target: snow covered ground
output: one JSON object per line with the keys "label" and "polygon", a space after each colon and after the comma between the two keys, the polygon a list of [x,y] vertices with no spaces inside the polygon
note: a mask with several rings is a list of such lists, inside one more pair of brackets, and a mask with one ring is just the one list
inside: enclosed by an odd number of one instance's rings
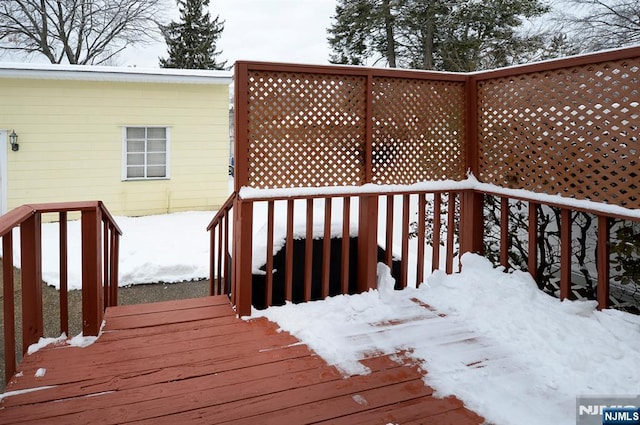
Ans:
{"label": "snow covered ground", "polygon": [[[206,211],[204,212],[188,212],[132,218],[120,216],[114,217],[123,233],[120,244],[120,260],[119,264],[120,286],[161,282],[176,282],[209,278],[209,233],[205,230],[216,212]],[[59,227],[57,223],[46,223],[42,225],[43,245],[42,251],[43,263],[42,270],[43,278],[49,285],[59,288]],[[80,221],[70,221],[68,225],[69,261],[68,289],[81,289]],[[19,236],[14,234],[14,263],[18,268],[20,264]]]}
{"label": "snow covered ground", "polygon": [[[562,302],[539,291],[528,275],[520,272],[506,273],[479,256],[468,254],[462,257],[463,272],[452,275],[436,272],[418,289],[392,290],[384,267],[379,268],[379,290],[352,296],[339,296],[316,302],[271,308],[254,314],[277,322],[281,328],[293,334],[346,374],[367,373],[358,361],[370,353],[403,353],[428,370],[424,381],[442,395],[454,394],[491,423],[509,425],[575,424],[576,397],[582,395],[639,395],[640,388],[640,317],[612,310],[597,312],[593,302]],[[163,281],[180,281],[208,277],[209,236],[205,230],[214,212],[189,212],[137,218],[115,217],[124,233],[121,244],[120,267],[122,285]],[[43,229],[43,276],[51,284],[56,285],[58,260],[53,247],[57,246],[57,224],[44,224]],[[72,235],[80,230],[77,221],[69,224],[71,245],[69,259],[79,261],[79,244]],[[79,265],[70,264],[70,287],[80,287]],[[254,232],[259,235],[261,227],[254,225]]]}

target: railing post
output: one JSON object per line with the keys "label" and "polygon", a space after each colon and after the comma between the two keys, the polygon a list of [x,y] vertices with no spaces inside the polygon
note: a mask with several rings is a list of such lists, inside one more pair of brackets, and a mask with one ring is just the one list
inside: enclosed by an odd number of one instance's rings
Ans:
{"label": "railing post", "polygon": [[111,253],[110,276],[110,302],[109,306],[117,306],[118,304],[119,271],[119,235],[116,230],[117,229],[112,228],[110,237],[111,243]]}
{"label": "railing post", "polygon": [[15,342],[15,321],[14,314],[15,310],[14,285],[13,256],[13,237],[11,231],[2,238],[3,254],[3,299],[4,341],[5,383],[8,383],[15,372],[16,365]]}
{"label": "railing post", "polygon": [[510,245],[509,241],[510,237],[509,232],[509,198],[502,196],[500,199],[500,253],[499,257],[500,259],[500,263],[505,269],[508,269],[509,263],[509,253]]}
{"label": "railing post", "polygon": [[20,226],[21,242],[22,298],[23,338],[23,353],[26,353],[29,345],[36,343],[43,334],[42,280],[41,241],[41,213],[36,213],[24,221]]}
{"label": "railing post", "polygon": [[[484,250],[483,243],[483,220],[483,211],[484,195],[471,190],[461,192],[460,217],[460,254],[467,252],[483,254]],[[466,79],[465,86],[465,123],[464,127],[465,137],[465,156],[466,168],[479,180],[478,111],[478,102],[477,81],[475,77],[471,76]]]}
{"label": "railing post", "polygon": [[528,211],[528,270],[532,277],[537,282],[538,280],[538,224],[538,204],[534,202],[529,202]]}
{"label": "railing post", "polygon": [[611,220],[605,216],[599,215],[598,218],[597,245],[598,249],[597,254],[597,292],[598,310],[609,308],[609,288],[610,270],[609,272],[610,262],[609,258],[610,252],[609,240],[610,238],[610,224]]}
{"label": "railing post", "polygon": [[234,73],[234,123],[234,186],[235,192],[239,192],[241,187],[248,185],[249,179],[248,148],[248,135],[249,131],[248,126],[249,113],[248,109],[249,95],[249,71],[247,63],[239,62],[235,62]]}
{"label": "railing post", "polygon": [[216,249],[215,240],[217,224],[209,229],[209,296],[218,295],[219,286],[220,282],[220,276],[216,277],[215,273],[216,267],[215,268]]}
{"label": "railing post", "polygon": [[572,218],[571,211],[567,208],[561,208],[561,219],[560,228],[561,238],[560,245],[561,243],[560,268],[560,299],[563,300],[570,297],[571,289],[571,250]]}
{"label": "railing post", "polygon": [[[378,196],[374,195],[365,195],[359,197],[359,221],[357,249],[358,261],[358,283],[357,281],[358,292],[365,292],[372,288],[376,288],[377,246],[378,206]],[[402,261],[407,261],[403,257]]]}
{"label": "railing post", "polygon": [[235,295],[236,313],[240,316],[247,316],[251,314],[252,296],[252,238],[253,216],[253,201],[244,201],[238,197],[235,202],[234,209],[234,227],[233,231],[235,243],[233,263],[235,286]]}
{"label": "railing post", "polygon": [[471,190],[466,190],[461,193],[460,242],[460,253],[469,252],[483,254],[484,249],[483,242],[484,227],[483,209],[484,195]]}
{"label": "railing post", "polygon": [[59,216],[59,283],[60,321],[60,332],[69,335],[68,304],[68,244],[67,237],[68,233],[67,218],[67,212],[60,212]]}
{"label": "railing post", "polygon": [[101,236],[101,214],[99,208],[83,210],[81,214],[82,265],[82,299],[83,333],[86,336],[97,336],[102,322],[103,314],[102,269]]}

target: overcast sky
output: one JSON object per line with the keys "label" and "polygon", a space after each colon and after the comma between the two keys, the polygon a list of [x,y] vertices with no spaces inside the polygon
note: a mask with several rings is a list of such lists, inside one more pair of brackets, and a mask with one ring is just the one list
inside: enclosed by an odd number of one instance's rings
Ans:
{"label": "overcast sky", "polygon": [[[221,60],[227,60],[229,66],[236,60],[251,60],[319,64],[327,64],[330,52],[327,40],[327,29],[330,25],[331,16],[335,14],[336,0],[210,0],[210,10],[212,17],[219,15],[220,19],[225,21],[224,31],[217,44],[218,49],[222,51]],[[128,48],[121,56],[119,61],[121,65],[143,67],[158,67],[158,57],[167,55],[166,46],[163,42],[153,46],[145,46],[141,48]],[[168,14],[170,20],[178,20],[179,15],[176,6],[173,13]],[[172,0],[168,0],[170,4],[175,4]]]}

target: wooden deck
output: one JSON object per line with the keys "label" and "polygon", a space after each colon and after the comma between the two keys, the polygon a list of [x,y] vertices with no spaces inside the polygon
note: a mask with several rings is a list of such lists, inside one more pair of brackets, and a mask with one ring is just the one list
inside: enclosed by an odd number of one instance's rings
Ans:
{"label": "wooden deck", "polygon": [[[150,304],[114,307],[107,309],[105,329],[97,342],[85,348],[65,347],[50,347],[28,356],[18,368],[20,372],[7,386],[7,393],[38,387],[35,391],[7,396],[0,403],[0,424],[19,423],[74,424],[175,423],[294,424],[313,423],[350,424],[424,423],[435,424],[481,424],[483,419],[465,408],[459,400],[451,397],[443,399],[432,397],[432,389],[424,385],[421,372],[415,367],[400,364],[383,355],[362,361],[373,371],[369,375],[345,377],[286,332],[277,332],[277,325],[263,319],[244,321],[236,318],[225,296]],[[36,371],[46,369],[44,376],[36,377]]]}

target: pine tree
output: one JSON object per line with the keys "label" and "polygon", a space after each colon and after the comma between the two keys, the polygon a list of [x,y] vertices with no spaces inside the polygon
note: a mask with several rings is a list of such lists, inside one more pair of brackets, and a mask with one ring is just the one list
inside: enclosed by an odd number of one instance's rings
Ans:
{"label": "pine tree", "polygon": [[471,71],[513,64],[529,57],[545,45],[540,35],[524,35],[519,31],[525,20],[542,16],[550,10],[539,0],[489,0],[481,2],[474,0],[339,0],[332,25],[328,30],[330,45],[333,49],[332,62],[358,65],[383,60],[391,67],[434,69],[450,71]]}
{"label": "pine tree", "polygon": [[330,35],[329,42],[334,52],[331,56],[330,62],[338,64],[363,65],[368,57],[370,57],[373,53],[368,43],[368,37],[370,31],[373,12],[371,2],[367,0],[356,0],[352,1],[340,0],[336,7],[336,12],[335,21],[332,27],[327,31]]}
{"label": "pine tree", "polygon": [[209,0],[177,0],[180,13],[180,22],[173,22],[165,26],[159,26],[167,44],[169,57],[165,59],[160,57],[160,64],[162,68],[209,69],[220,70],[225,69],[226,61],[218,62],[217,58],[222,51],[216,51],[216,43],[224,28],[224,22],[219,22],[219,15],[212,21],[209,12],[203,13],[209,4]]}

